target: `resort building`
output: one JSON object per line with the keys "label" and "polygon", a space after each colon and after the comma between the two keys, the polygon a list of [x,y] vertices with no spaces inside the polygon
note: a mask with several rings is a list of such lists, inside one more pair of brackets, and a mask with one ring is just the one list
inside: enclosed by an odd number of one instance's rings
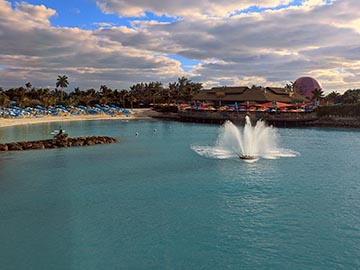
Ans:
{"label": "resort building", "polygon": [[222,87],[214,87],[208,90],[203,90],[193,96],[193,106],[186,105],[180,109],[178,114],[181,120],[186,121],[198,122],[221,123],[227,120],[240,124],[244,124],[245,118],[246,114],[254,124],[259,119],[265,120],[268,124],[285,126],[292,125],[304,125],[309,122],[318,119],[312,108],[308,98],[294,91],[289,91],[288,89],[276,87],[254,87],[250,88],[245,86],[229,87],[226,86]]}
{"label": "resort building", "polygon": [[255,104],[259,105],[271,102],[279,102],[291,104],[297,104],[306,102],[310,101],[306,97],[296,92],[290,91],[284,88],[274,87],[254,87],[250,88],[246,86],[240,86],[230,87],[225,86],[221,87],[214,87],[209,90],[203,90],[193,97],[193,101],[204,102],[210,102],[217,106],[221,106],[238,103],[239,104],[255,105]]}

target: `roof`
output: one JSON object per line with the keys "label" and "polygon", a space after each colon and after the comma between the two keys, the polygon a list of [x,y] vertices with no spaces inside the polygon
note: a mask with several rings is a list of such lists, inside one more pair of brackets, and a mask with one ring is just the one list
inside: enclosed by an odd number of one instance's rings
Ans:
{"label": "roof", "polygon": [[227,95],[238,94],[242,94],[245,90],[250,89],[246,86],[230,87],[225,86],[221,87],[214,87],[209,91],[214,93],[219,92],[223,92],[225,91]]}
{"label": "roof", "polygon": [[249,88],[245,86],[241,86],[237,87],[215,87],[209,90],[201,90],[198,94],[193,97],[193,100],[212,101],[237,102],[247,102],[245,101],[260,103],[268,102],[272,101],[276,101],[288,103],[302,102],[307,100],[306,98],[294,92],[290,92],[284,88],[272,87],[257,87]]}

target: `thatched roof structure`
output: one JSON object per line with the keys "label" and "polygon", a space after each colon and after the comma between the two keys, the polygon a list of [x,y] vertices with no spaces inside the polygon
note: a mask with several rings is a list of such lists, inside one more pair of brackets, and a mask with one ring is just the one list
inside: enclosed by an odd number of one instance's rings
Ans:
{"label": "thatched roof structure", "polygon": [[203,101],[220,102],[224,104],[229,103],[236,103],[234,102],[243,103],[241,102],[260,103],[271,102],[275,101],[289,103],[296,103],[309,101],[305,97],[295,92],[291,92],[284,88],[272,87],[254,87],[250,88],[246,86],[232,87],[225,87],[214,87],[209,90],[203,90],[193,97],[193,101]]}

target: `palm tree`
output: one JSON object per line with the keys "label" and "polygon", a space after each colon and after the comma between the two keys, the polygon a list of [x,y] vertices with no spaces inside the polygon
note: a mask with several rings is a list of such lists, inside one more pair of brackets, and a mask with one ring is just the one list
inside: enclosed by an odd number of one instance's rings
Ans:
{"label": "palm tree", "polygon": [[130,103],[131,109],[133,109],[133,103],[138,101],[137,100],[137,99],[135,95],[133,94],[135,93],[130,92],[128,96],[128,99]]}
{"label": "palm tree", "polygon": [[132,103],[136,102],[134,103],[142,104],[146,103],[146,83],[145,85],[143,82],[139,83],[138,83],[130,87],[130,90],[132,98],[131,98],[128,100],[132,99],[133,101]]}
{"label": "palm tree", "polygon": [[285,88],[286,89],[290,92],[293,92],[294,91],[295,83],[291,81],[288,83],[286,83]]}
{"label": "palm tree", "polygon": [[61,76],[59,75],[57,79],[56,86],[56,87],[65,88],[69,85],[68,78],[66,75]]}
{"label": "palm tree", "polygon": [[324,93],[322,89],[316,88],[312,91],[312,100],[316,100],[317,101],[323,98],[324,97]]}
{"label": "palm tree", "polygon": [[62,104],[63,100],[63,88],[64,88],[68,87],[69,83],[68,81],[68,77],[65,75],[61,76],[59,75],[57,79],[56,86],[56,87],[60,87],[61,89],[61,99],[60,101]]}
{"label": "palm tree", "polygon": [[340,94],[337,92],[334,91],[332,92],[325,97],[326,100],[329,101],[336,103],[342,102],[341,101],[341,94]]}
{"label": "palm tree", "polygon": [[7,96],[5,92],[3,92],[0,88],[0,106],[7,107],[9,106],[11,102],[9,97]]}
{"label": "palm tree", "polygon": [[344,103],[349,104],[354,104],[359,103],[360,97],[360,89],[355,89],[351,90],[349,89],[343,94],[342,98]]}
{"label": "palm tree", "polygon": [[120,91],[119,94],[120,104],[122,104],[122,107],[125,108],[126,106],[126,99],[129,93],[128,94],[128,90],[124,89]]}
{"label": "palm tree", "polygon": [[175,101],[176,102],[180,101],[184,102],[188,102],[191,101],[193,95],[197,93],[201,90],[203,84],[199,83],[195,83],[183,76],[184,77],[179,77],[177,82],[171,83],[169,83],[169,88],[172,96]]}
{"label": "palm tree", "polygon": [[160,95],[162,90],[163,90],[163,88],[162,83],[157,81],[158,82],[154,82],[153,81],[151,90],[152,100],[153,106],[155,106],[156,101],[156,97]]}
{"label": "palm tree", "polygon": [[39,97],[38,97],[41,102],[41,104],[44,108],[45,107],[56,105],[56,103],[57,99],[55,95],[53,95],[50,91],[50,89],[46,88],[44,89],[39,89]]}
{"label": "palm tree", "polygon": [[32,87],[32,84],[29,82],[25,84],[26,87],[29,91]]}
{"label": "palm tree", "polygon": [[83,103],[87,106],[91,104],[98,103],[97,101],[97,97],[96,94],[97,94],[95,89],[91,88],[92,89],[89,89],[85,92]]}
{"label": "palm tree", "polygon": [[180,97],[180,93],[179,88],[176,82],[172,83],[169,83],[168,86],[169,92],[168,107],[170,104],[170,98],[172,98],[174,103],[176,103],[179,97]]}
{"label": "palm tree", "polygon": [[[161,96],[164,102],[167,103],[168,107],[169,106],[171,97],[172,96],[172,92],[170,91],[173,91],[169,88],[164,88],[161,92]],[[170,87],[170,84],[169,85]]]}
{"label": "palm tree", "polygon": [[11,89],[9,90],[13,90],[12,93],[11,99],[16,101],[17,106],[22,107],[25,105],[26,105],[26,92],[27,90],[23,87],[22,86],[20,87],[15,89]]}

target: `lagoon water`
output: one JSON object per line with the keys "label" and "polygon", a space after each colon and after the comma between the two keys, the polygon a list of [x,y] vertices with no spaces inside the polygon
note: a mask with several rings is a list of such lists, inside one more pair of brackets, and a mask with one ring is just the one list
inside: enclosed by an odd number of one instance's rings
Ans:
{"label": "lagoon water", "polygon": [[[247,163],[236,157],[221,159],[202,156],[193,150],[195,146],[214,145],[219,133],[219,126],[170,122],[131,120],[63,122],[62,126],[71,136],[90,135],[107,135],[121,138],[121,143],[89,147],[0,153],[0,269],[226,269],[360,269],[360,131],[353,130],[308,128],[276,129],[280,146],[298,154],[277,159],[260,159],[253,163]],[[49,133],[59,125],[55,123],[0,129],[0,142],[49,138]]]}

